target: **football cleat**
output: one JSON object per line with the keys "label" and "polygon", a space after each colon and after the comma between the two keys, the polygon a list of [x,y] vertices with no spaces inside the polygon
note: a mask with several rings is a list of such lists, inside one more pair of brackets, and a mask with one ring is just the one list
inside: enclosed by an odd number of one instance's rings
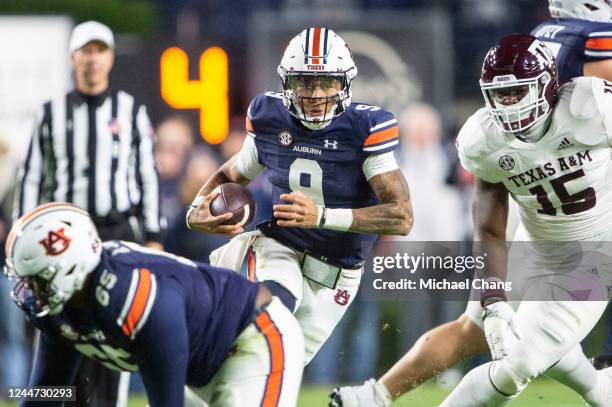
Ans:
{"label": "football cleat", "polygon": [[594,367],[598,370],[602,370],[609,367],[612,367],[612,355],[600,355],[595,357],[594,357],[589,360]]}
{"label": "football cleat", "polygon": [[330,396],[329,407],[385,407],[389,406],[392,400],[388,391],[382,382],[377,382],[373,377],[359,386],[346,386],[334,389]]}

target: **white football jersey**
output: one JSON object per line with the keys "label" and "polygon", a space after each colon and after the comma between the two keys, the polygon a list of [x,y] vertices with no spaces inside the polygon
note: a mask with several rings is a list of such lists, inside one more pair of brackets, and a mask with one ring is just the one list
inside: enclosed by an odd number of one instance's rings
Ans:
{"label": "white football jersey", "polygon": [[560,88],[558,101],[554,108],[551,125],[545,135],[535,143],[522,142],[513,135],[500,131],[494,124],[486,109],[482,108],[469,118],[462,128],[456,140],[461,162],[465,168],[486,182],[495,183],[503,182],[510,194],[519,206],[521,220],[531,240],[580,240],[589,239],[612,229],[612,82],[592,77],[579,77]]}

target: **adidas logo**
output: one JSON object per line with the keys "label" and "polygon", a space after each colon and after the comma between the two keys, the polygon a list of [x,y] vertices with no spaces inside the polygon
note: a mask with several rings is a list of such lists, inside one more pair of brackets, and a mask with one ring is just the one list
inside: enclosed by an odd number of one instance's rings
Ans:
{"label": "adidas logo", "polygon": [[576,146],[575,145],[575,144],[570,141],[567,137],[564,137],[560,144],[559,145],[556,150],[561,150]]}

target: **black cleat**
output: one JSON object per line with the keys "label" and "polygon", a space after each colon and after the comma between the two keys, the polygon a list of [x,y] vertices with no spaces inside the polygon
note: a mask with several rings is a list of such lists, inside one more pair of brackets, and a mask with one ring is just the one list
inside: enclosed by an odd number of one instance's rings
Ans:
{"label": "black cleat", "polygon": [[343,405],[339,390],[339,388],[335,388],[329,396],[330,397],[330,401],[328,405],[328,407],[342,407]]}
{"label": "black cleat", "polygon": [[601,370],[612,366],[612,355],[599,355],[590,359],[589,360],[594,367],[598,370]]}

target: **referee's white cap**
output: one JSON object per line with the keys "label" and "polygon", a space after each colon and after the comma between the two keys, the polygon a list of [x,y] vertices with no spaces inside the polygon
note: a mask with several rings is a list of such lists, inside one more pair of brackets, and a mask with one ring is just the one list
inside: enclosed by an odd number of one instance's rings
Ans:
{"label": "referee's white cap", "polygon": [[72,32],[69,44],[69,50],[71,54],[84,46],[88,43],[94,41],[99,41],[105,44],[111,49],[115,47],[114,37],[110,28],[102,23],[95,21],[88,21],[75,26]]}

